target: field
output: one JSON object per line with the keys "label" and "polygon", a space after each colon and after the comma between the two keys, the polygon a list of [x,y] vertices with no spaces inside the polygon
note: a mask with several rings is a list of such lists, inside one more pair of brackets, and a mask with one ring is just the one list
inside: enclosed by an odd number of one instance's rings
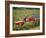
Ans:
{"label": "field", "polygon": [[23,30],[36,30],[40,29],[40,9],[38,8],[30,8],[18,7],[13,7],[13,29],[14,31],[18,30],[16,31]]}

